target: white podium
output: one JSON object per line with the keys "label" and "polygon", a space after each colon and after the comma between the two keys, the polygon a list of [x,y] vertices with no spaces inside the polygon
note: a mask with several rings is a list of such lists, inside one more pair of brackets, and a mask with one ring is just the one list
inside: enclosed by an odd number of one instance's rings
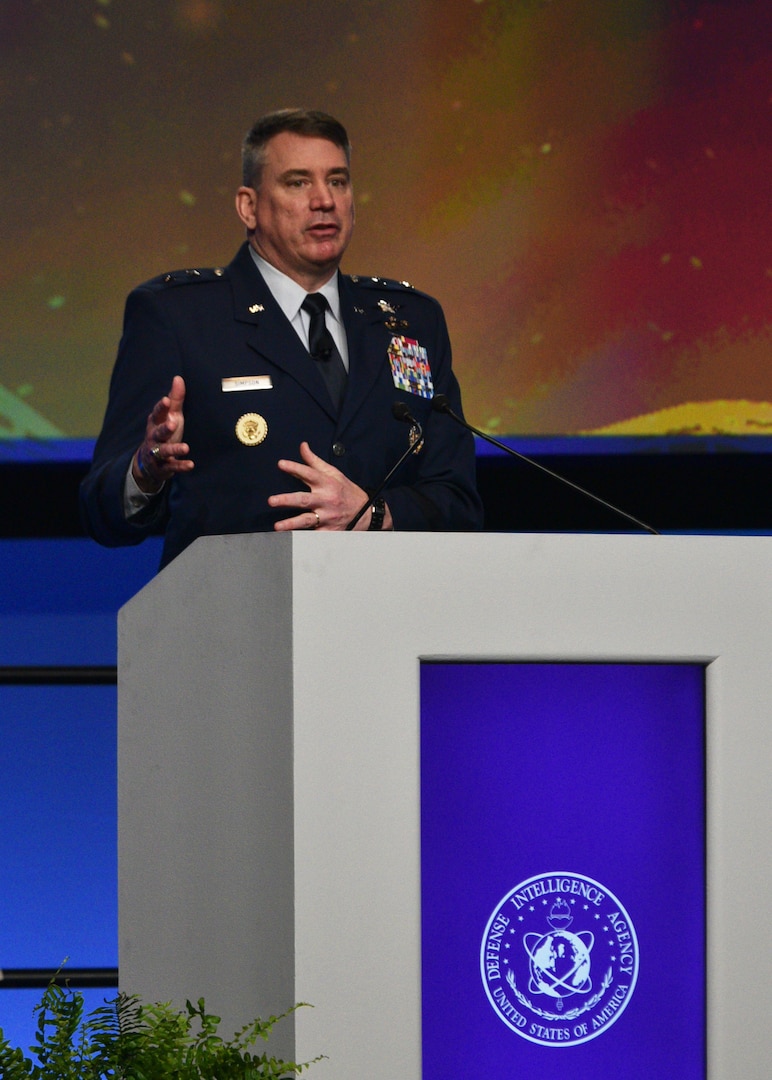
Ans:
{"label": "white podium", "polygon": [[308,532],[201,538],[124,607],[119,616],[119,893],[121,989],[159,1002],[203,995],[228,1034],[255,1016],[280,1012],[298,1000],[313,1004],[276,1029],[274,1050],[301,1061],[327,1055],[309,1074],[322,1080],[419,1080],[421,1074],[419,660],[692,661],[707,665],[708,917],[709,1080],[766,1079],[772,944],[766,925],[772,878],[766,843],[772,831],[769,767],[772,756],[772,540],[760,537],[337,534]]}

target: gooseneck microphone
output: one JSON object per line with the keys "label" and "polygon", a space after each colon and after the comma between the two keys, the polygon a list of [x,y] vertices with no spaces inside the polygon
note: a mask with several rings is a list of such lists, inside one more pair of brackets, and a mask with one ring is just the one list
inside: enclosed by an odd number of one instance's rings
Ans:
{"label": "gooseneck microphone", "polygon": [[640,528],[653,535],[660,535],[657,530],[584,488],[565,477],[557,473],[531,458],[515,450],[482,431],[474,427],[460,416],[454,412],[446,395],[438,394],[432,398],[432,408],[436,411],[448,415],[456,422],[474,434],[512,456],[536,468],[569,487]]}
{"label": "gooseneck microphone", "polygon": [[395,401],[392,406],[392,414],[395,419],[407,422],[417,426],[417,422],[410,413],[410,409],[406,402],[402,401]]}
{"label": "gooseneck microphone", "polygon": [[389,481],[408,457],[421,449],[424,443],[423,429],[416,419],[411,415],[408,404],[401,401],[395,401],[392,406],[392,414],[395,419],[411,424],[408,447],[375,490],[368,494],[368,498],[345,527],[345,531],[352,531],[367,510],[381,494]]}
{"label": "gooseneck microphone", "polygon": [[423,444],[423,433],[422,428],[418,421],[414,418],[407,403],[403,401],[395,401],[392,406],[392,414],[394,418],[402,422],[408,423],[412,426],[409,435],[411,447],[414,453],[418,452]]}

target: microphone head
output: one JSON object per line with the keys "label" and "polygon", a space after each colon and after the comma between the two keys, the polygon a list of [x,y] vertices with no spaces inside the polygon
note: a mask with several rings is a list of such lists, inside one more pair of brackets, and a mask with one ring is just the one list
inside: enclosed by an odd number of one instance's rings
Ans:
{"label": "microphone head", "polygon": [[410,413],[410,409],[407,403],[403,401],[395,401],[392,406],[392,414],[394,418],[400,421],[410,423],[415,423],[414,419]]}
{"label": "microphone head", "polygon": [[432,408],[436,411],[444,413],[450,412],[450,405],[447,396],[443,394],[433,395],[431,403]]}

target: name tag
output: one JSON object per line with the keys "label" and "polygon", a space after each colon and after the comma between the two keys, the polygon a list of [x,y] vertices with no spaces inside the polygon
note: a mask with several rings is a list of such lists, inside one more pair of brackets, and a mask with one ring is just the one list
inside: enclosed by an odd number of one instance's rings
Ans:
{"label": "name tag", "polygon": [[222,379],[222,392],[265,390],[272,389],[272,380],[270,375],[231,377]]}

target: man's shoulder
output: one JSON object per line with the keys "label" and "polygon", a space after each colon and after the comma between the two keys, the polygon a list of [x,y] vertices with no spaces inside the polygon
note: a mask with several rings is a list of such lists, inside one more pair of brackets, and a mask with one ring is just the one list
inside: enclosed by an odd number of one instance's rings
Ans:
{"label": "man's shoulder", "polygon": [[131,294],[132,298],[151,297],[164,304],[164,297],[168,297],[170,303],[197,304],[222,303],[225,297],[231,297],[233,291],[246,289],[251,292],[263,282],[249,254],[248,246],[245,242],[230,262],[208,267],[194,265],[179,269],[167,271],[154,277],[135,287]]}
{"label": "man's shoulder", "polygon": [[376,292],[407,295],[418,298],[427,300],[435,304],[439,302],[428,293],[422,291],[406,280],[399,280],[377,275],[368,275],[350,274],[343,277],[356,288]]}
{"label": "man's shoulder", "polygon": [[155,292],[162,292],[184,286],[219,283],[228,278],[228,266],[210,268],[198,267],[173,270],[158,275],[137,286],[137,290],[145,290]]}

